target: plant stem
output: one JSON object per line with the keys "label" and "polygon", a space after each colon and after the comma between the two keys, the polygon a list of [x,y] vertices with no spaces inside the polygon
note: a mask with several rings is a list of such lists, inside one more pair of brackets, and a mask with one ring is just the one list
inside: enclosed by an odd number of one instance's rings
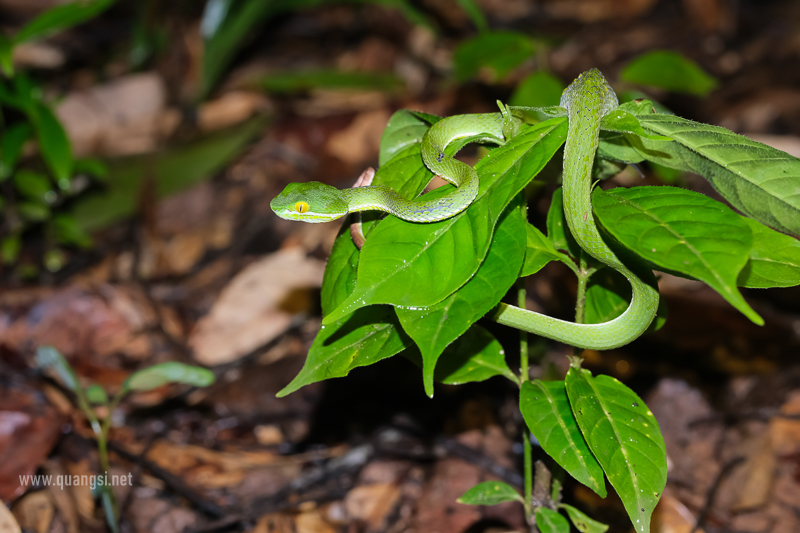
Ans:
{"label": "plant stem", "polygon": [[[532,497],[533,478],[532,455],[532,450],[529,431],[524,421],[522,433],[523,438],[524,480],[524,505],[526,518],[529,524],[533,516]],[[520,329],[520,388],[529,378],[529,363],[528,340],[528,333]],[[526,291],[523,278],[517,281],[517,290],[518,306],[524,309],[526,305]]]}
{"label": "plant stem", "polygon": [[580,260],[580,267],[578,273],[578,282],[575,317],[575,322],[581,324],[585,322],[585,314],[586,294],[589,277],[594,273],[594,269],[589,269],[588,266],[585,253],[581,253]]}

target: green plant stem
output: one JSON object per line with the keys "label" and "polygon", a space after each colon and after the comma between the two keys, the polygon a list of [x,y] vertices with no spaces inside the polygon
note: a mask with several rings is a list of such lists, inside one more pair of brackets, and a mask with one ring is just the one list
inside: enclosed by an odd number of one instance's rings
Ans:
{"label": "green plant stem", "polygon": [[575,317],[575,322],[581,324],[585,322],[585,315],[586,293],[589,279],[596,269],[589,269],[585,253],[580,253],[580,266],[577,274],[578,278],[578,283],[576,304]]}
{"label": "green plant stem", "polygon": [[[529,524],[533,516],[532,497],[533,478],[532,455],[532,448],[530,438],[530,433],[524,422],[522,434],[523,438],[524,480],[524,505],[526,518]],[[528,333],[520,329],[520,388],[524,382],[529,380],[529,366]],[[523,278],[517,281],[517,292],[518,306],[522,308],[526,307],[526,291]]]}

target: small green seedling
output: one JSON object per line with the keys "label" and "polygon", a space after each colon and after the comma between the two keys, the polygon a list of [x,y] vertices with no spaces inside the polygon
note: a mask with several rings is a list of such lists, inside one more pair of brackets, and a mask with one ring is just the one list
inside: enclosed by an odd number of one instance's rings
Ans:
{"label": "small green seedling", "polygon": [[[64,357],[54,347],[39,347],[36,356],[37,365],[41,370],[51,372],[62,385],[74,393],[78,405],[89,421],[97,440],[100,467],[104,474],[108,473],[110,466],[108,455],[108,438],[114,411],[121,401],[128,393],[149,391],[171,383],[177,383],[197,387],[207,387],[215,381],[214,373],[206,369],[177,362],[161,363],[138,371],[130,375],[110,401],[105,390],[97,384],[93,384],[86,388],[82,387],[76,373]],[[118,508],[111,486],[107,484],[98,484],[94,495],[101,500],[108,524],[114,533],[119,530],[118,519]],[[101,422],[97,408],[102,408],[106,413]]]}

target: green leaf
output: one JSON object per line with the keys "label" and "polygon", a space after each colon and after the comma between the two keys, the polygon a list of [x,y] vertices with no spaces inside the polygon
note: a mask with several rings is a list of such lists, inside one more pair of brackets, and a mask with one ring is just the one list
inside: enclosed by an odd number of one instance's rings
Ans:
{"label": "green leaf", "polygon": [[[515,383],[519,382],[516,377],[506,364],[504,350],[500,344],[493,335],[480,326],[473,324],[466,332],[446,348],[437,363],[434,378],[437,382],[453,385],[482,381],[498,375],[502,375]],[[433,396],[431,387],[429,396]]]}
{"label": "green leaf", "polygon": [[38,102],[36,116],[34,122],[41,152],[44,159],[57,181],[69,180],[72,174],[74,162],[69,140],[60,122],[46,105]]}
{"label": "green leaf", "polygon": [[663,141],[672,141],[671,137],[647,133],[642,127],[638,119],[633,115],[619,108],[607,113],[602,119],[600,126],[602,130],[620,133],[629,133],[652,140]]}
{"label": "green leaf", "polygon": [[71,366],[63,356],[54,348],[50,346],[45,346],[37,348],[36,359],[36,364],[41,370],[52,369],[63,385],[74,392],[76,392],[81,388],[76,374]]}
{"label": "green leaf", "polygon": [[95,178],[104,178],[107,176],[109,169],[105,162],[94,158],[82,158],[74,161],[74,166],[73,171],[77,174],[87,174]]}
{"label": "green leaf", "polygon": [[621,315],[629,306],[631,299],[631,290],[630,283],[620,273],[608,268],[603,268],[591,276],[586,293],[584,322],[590,324],[596,324],[609,321]]}
{"label": "green leaf", "polygon": [[2,133],[0,137],[0,181],[2,181],[11,175],[19,160],[25,143],[31,136],[33,131],[29,123],[25,122],[21,122],[12,126]]}
{"label": "green leaf", "polygon": [[97,16],[113,4],[115,0],[96,0],[92,1],[80,1],[59,5],[44,12],[22,28],[13,38],[14,44],[41,39],[79,24]]}
{"label": "green leaf", "polygon": [[199,387],[205,387],[214,383],[215,379],[214,373],[207,369],[178,362],[164,362],[138,371],[131,375],[123,384],[123,390],[142,391],[148,391],[170,383],[179,383]]}
{"label": "green leaf", "polygon": [[470,326],[493,308],[513,285],[517,278],[523,261],[524,249],[523,232],[524,224],[521,207],[523,200],[520,194],[507,208],[496,229],[495,234],[485,259],[471,279],[457,291],[440,302],[432,306],[420,309],[397,308],[396,311],[403,328],[415,342],[420,349],[423,361],[423,378],[426,394],[433,395],[434,368],[438,372],[437,361],[446,347],[465,332]]}
{"label": "green leaf", "polygon": [[383,133],[380,141],[379,164],[382,168],[395,155],[411,145],[420,143],[425,133],[429,128],[431,124],[419,116],[418,114],[406,109],[401,109],[394,113],[389,120]]}
{"label": "green leaf", "polygon": [[657,164],[702,175],[711,182],[715,189],[738,210],[759,221],[780,231],[800,236],[800,194],[796,193],[800,185],[800,159],[720,127],[697,123],[671,115],[648,114],[638,117],[643,129],[673,138],[675,142],[652,141],[637,137],[629,139],[645,158]]}
{"label": "green leaf", "polygon": [[677,52],[664,50],[649,52],[638,57],[629,63],[620,74],[620,79],[634,83],[662,88],[670,91],[686,93],[704,97],[717,87],[718,83],[716,79],[706,73],[694,62]]}
{"label": "green leaf", "polygon": [[548,238],[556,249],[568,252],[571,257],[575,258],[579,258],[581,254],[581,250],[570,231],[566,219],[563,204],[562,188],[558,187],[553,193],[547,216],[546,224],[548,232]]}
{"label": "green leaf", "polygon": [[72,245],[84,248],[90,247],[92,243],[91,236],[79,226],[76,220],[72,215],[65,213],[61,213],[53,216],[52,224],[55,231],[55,237],[58,242],[65,245]]}
{"label": "green leaf", "polygon": [[0,32],[0,69],[6,77],[12,77],[14,74],[13,53],[14,45],[12,41]]}
{"label": "green leaf", "polygon": [[570,533],[570,528],[569,523],[566,518],[557,512],[546,507],[537,507],[534,512],[536,522],[536,526],[541,533]]}
{"label": "green leaf", "polygon": [[462,9],[467,13],[478,31],[480,32],[484,32],[488,31],[489,27],[485,17],[479,6],[475,0],[457,0]]}
{"label": "green leaf", "polygon": [[606,192],[596,188],[593,194],[593,205],[596,216],[606,231],[627,248],[645,259],[657,268],[704,281],[713,288],[754,323],[763,324],[763,319],[752,310],[737,289],[737,276],[747,262],[752,242],[752,232],[742,218],[725,205],[699,193],[672,187],[650,187],[619,188]]}
{"label": "green leaf", "polygon": [[104,389],[100,385],[96,384],[91,384],[86,390],[86,399],[92,404],[97,404],[104,405],[108,404],[108,397]]}
{"label": "green leaf", "polygon": [[526,249],[525,258],[520,277],[525,277],[533,274],[537,272],[551,261],[556,260],[563,262],[574,269],[574,263],[568,256],[558,251],[549,239],[543,235],[539,229],[529,223],[526,223]]}
{"label": "green leaf", "polygon": [[21,169],[14,174],[13,179],[15,187],[21,194],[30,199],[40,202],[45,202],[46,194],[52,190],[52,183],[46,176],[26,169]]}
{"label": "green leaf", "polygon": [[609,529],[609,526],[591,518],[573,506],[566,504],[559,504],[559,508],[563,508],[567,513],[572,522],[581,533],[603,533]]}
{"label": "green leaf", "polygon": [[545,452],[549,455],[573,477],[604,498],[607,494],[602,468],[592,454],[581,432],[571,409],[563,381],[544,381],[537,380],[524,382],[520,394],[520,410],[529,429],[539,442]]}
{"label": "green leaf", "polygon": [[[558,118],[535,125],[491,153],[476,165],[480,178],[480,188],[476,198],[467,210],[446,220],[426,224],[410,223],[391,216],[383,220],[369,236],[361,252],[355,289],[341,306],[323,319],[323,324],[335,321],[362,306],[383,303],[404,307],[428,307],[441,301],[466,282],[476,271],[487,253],[496,223],[508,203],[544,166],[563,142],[566,134],[566,120]],[[452,191],[452,186],[448,185],[427,193],[426,198],[440,197]]]}
{"label": "green leaf", "polygon": [[458,503],[469,505],[485,505],[489,506],[510,501],[516,501],[523,502],[522,496],[512,487],[504,482],[496,481],[487,481],[479,484],[470,489],[457,500]]}
{"label": "green leaf", "polygon": [[6,265],[13,264],[19,256],[22,244],[21,237],[17,234],[4,237],[0,243],[0,259],[2,259],[2,263]]}
{"label": "green leaf", "polygon": [[797,239],[777,232],[752,219],[745,218],[753,234],[753,242],[748,261],[738,276],[737,282],[739,286],[753,288],[788,287],[800,284],[800,243]]}
{"label": "green leaf", "polygon": [[33,202],[21,202],[16,205],[17,211],[23,219],[33,222],[41,222],[50,218],[51,212],[48,206]]}
{"label": "green leaf", "polygon": [[253,82],[260,88],[271,93],[291,93],[305,91],[313,89],[352,89],[386,91],[396,90],[402,87],[402,80],[392,74],[375,72],[344,71],[325,69],[312,70],[276,72],[261,77]]}
{"label": "green leaf", "polygon": [[312,344],[303,367],[296,377],[283,389],[276,396],[283,397],[306,385],[327,379],[346,376],[354,368],[370,365],[394,355],[413,345],[413,341],[402,331],[393,309],[387,305],[361,309],[339,321],[323,326]]}
{"label": "green leaf", "polygon": [[555,106],[559,105],[560,101],[561,95],[565,87],[563,83],[560,79],[545,71],[537,71],[526,77],[517,87],[510,99],[510,106],[542,107]]}
{"label": "green leaf", "polygon": [[651,515],[666,485],[667,469],[665,445],[655,417],[640,398],[632,391],[616,379],[605,375],[593,377],[589,371],[573,367],[568,372],[565,380],[568,397],[579,426],[592,452],[602,467],[621,499],[638,533],[649,533]]}
{"label": "green leaf", "polygon": [[453,59],[457,79],[462,82],[474,77],[484,68],[488,68],[493,72],[496,79],[502,79],[515,68],[532,56],[535,50],[534,41],[526,34],[510,31],[489,31],[481,34],[472,39],[463,42],[456,48]]}
{"label": "green leaf", "polygon": [[233,128],[193,142],[188,145],[168,148],[158,153],[116,159],[108,162],[107,186],[100,192],[82,194],[77,198],[72,212],[81,227],[87,231],[95,231],[121,220],[135,213],[144,184],[151,179],[155,182],[157,197],[162,198],[210,178],[242,150],[251,139],[263,129],[264,118],[256,118]]}

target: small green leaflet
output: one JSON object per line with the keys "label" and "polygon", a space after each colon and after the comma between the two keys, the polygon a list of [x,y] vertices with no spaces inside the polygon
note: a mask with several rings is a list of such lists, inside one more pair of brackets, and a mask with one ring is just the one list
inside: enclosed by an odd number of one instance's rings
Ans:
{"label": "small green leaflet", "polygon": [[591,518],[573,506],[565,504],[560,504],[559,507],[565,510],[576,528],[582,533],[603,533],[609,529],[609,526]]}
{"label": "small green leaflet", "polygon": [[717,80],[706,73],[695,63],[678,52],[666,50],[658,50],[641,55],[630,62],[620,73],[620,79],[640,84],[662,88],[676,92],[682,92],[704,97],[719,85]]}
{"label": "small green leaflet", "polygon": [[138,391],[148,391],[170,383],[178,383],[190,385],[197,387],[205,387],[215,382],[215,376],[210,370],[203,368],[178,362],[164,362],[138,371],[131,375],[123,384],[123,389]]}
{"label": "small green leaflet", "polygon": [[485,505],[489,506],[509,501],[516,501],[523,502],[522,496],[512,487],[504,482],[496,481],[487,481],[479,484],[470,489],[456,501],[459,503],[470,505]]}
{"label": "small green leaflet", "polygon": [[536,522],[536,526],[541,533],[569,533],[570,529],[569,523],[566,518],[557,512],[546,507],[537,507],[534,512]]}
{"label": "small green leaflet", "polygon": [[750,251],[749,260],[738,276],[738,285],[742,287],[756,288],[789,287],[800,284],[800,243],[797,239],[780,233],[767,227],[755,220],[743,217],[750,227],[753,233],[753,245]]}

